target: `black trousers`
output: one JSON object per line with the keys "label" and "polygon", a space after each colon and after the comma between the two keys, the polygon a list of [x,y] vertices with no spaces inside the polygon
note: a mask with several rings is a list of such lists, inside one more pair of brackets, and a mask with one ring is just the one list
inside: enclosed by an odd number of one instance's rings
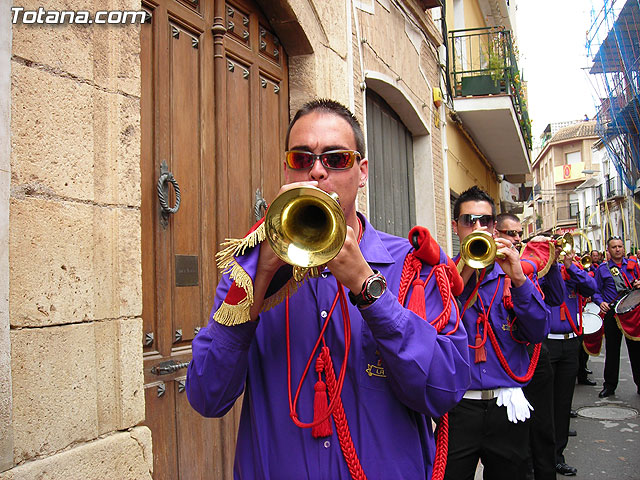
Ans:
{"label": "black trousers", "polygon": [[579,346],[578,359],[578,379],[587,379],[587,375],[586,371],[589,354],[585,351],[582,345],[583,344],[582,340],[584,336],[580,336]]}
{"label": "black trousers", "polygon": [[484,478],[494,480],[525,480],[528,454],[529,421],[514,423],[508,421],[506,407],[497,407],[496,400],[474,400],[464,399],[449,412],[449,445],[447,465],[445,476],[445,480],[473,480],[479,459],[484,465]]}
{"label": "black trousers", "polygon": [[[556,473],[555,466],[556,462],[555,447],[553,397],[554,391],[553,374],[548,347],[543,343],[541,349],[539,360],[530,383],[523,388],[525,396],[534,409],[531,413],[529,437],[531,456],[535,480],[556,480]],[[529,356],[532,356],[533,344],[528,347]]]}
{"label": "black trousers", "polygon": [[553,412],[555,432],[555,463],[564,463],[565,459],[563,454],[568,442],[568,434],[570,423],[570,413],[578,369],[578,354],[580,346],[580,341],[577,337],[565,340],[544,340],[549,350],[550,363],[553,371]]}
{"label": "black trousers", "polygon": [[[612,309],[606,315],[603,322],[604,326],[605,344],[605,349],[604,386],[609,388],[615,390],[617,386],[619,377],[620,358],[621,340],[623,335],[615,320]],[[625,337],[632,371],[633,380],[640,392],[640,341],[633,341]]]}

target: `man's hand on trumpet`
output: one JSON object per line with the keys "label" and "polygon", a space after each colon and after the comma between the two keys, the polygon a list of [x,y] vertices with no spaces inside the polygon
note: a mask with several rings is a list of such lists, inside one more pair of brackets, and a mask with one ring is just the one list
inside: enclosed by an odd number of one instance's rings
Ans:
{"label": "man's hand on trumpet", "polygon": [[519,252],[513,247],[513,243],[507,239],[498,237],[494,239],[496,243],[497,251],[496,261],[507,275],[511,278],[514,287],[518,287],[524,284],[526,280],[526,277],[522,269]]}

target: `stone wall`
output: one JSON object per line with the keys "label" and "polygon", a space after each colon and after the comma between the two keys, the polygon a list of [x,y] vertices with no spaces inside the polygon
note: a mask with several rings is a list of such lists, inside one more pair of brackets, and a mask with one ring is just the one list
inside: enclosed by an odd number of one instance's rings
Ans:
{"label": "stone wall", "polygon": [[[140,94],[139,25],[31,25],[13,24],[11,68],[11,131],[9,223],[9,310],[11,354],[13,457],[0,479],[53,478],[150,478],[152,469],[151,436],[147,427],[136,427],[144,418],[142,354],[140,219]],[[110,10],[140,10],[139,1],[112,1],[99,7]],[[87,10],[87,4],[73,1],[62,4],[47,4],[46,9]],[[37,10],[41,3],[25,2],[24,10]]]}

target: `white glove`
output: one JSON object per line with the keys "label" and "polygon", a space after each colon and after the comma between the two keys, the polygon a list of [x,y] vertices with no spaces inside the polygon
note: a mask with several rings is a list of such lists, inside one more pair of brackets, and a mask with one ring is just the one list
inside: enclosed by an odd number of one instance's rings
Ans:
{"label": "white glove", "polygon": [[511,423],[517,423],[519,420],[523,422],[530,417],[530,412],[533,408],[524,395],[522,388],[518,387],[516,388],[502,388],[498,389],[497,404],[499,406],[506,406],[508,419]]}

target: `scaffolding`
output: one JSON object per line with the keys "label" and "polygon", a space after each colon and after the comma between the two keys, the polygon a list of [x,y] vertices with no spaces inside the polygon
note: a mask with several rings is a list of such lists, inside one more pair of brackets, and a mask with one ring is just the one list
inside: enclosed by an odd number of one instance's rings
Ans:
{"label": "scaffolding", "polygon": [[595,89],[600,99],[600,105],[596,105],[597,113],[597,122],[596,131],[624,184],[631,192],[635,192],[640,170],[640,38],[640,0],[629,0],[625,2],[613,0],[603,0],[602,9],[597,13],[593,9],[591,25],[587,33],[587,53],[593,64],[589,72]]}

